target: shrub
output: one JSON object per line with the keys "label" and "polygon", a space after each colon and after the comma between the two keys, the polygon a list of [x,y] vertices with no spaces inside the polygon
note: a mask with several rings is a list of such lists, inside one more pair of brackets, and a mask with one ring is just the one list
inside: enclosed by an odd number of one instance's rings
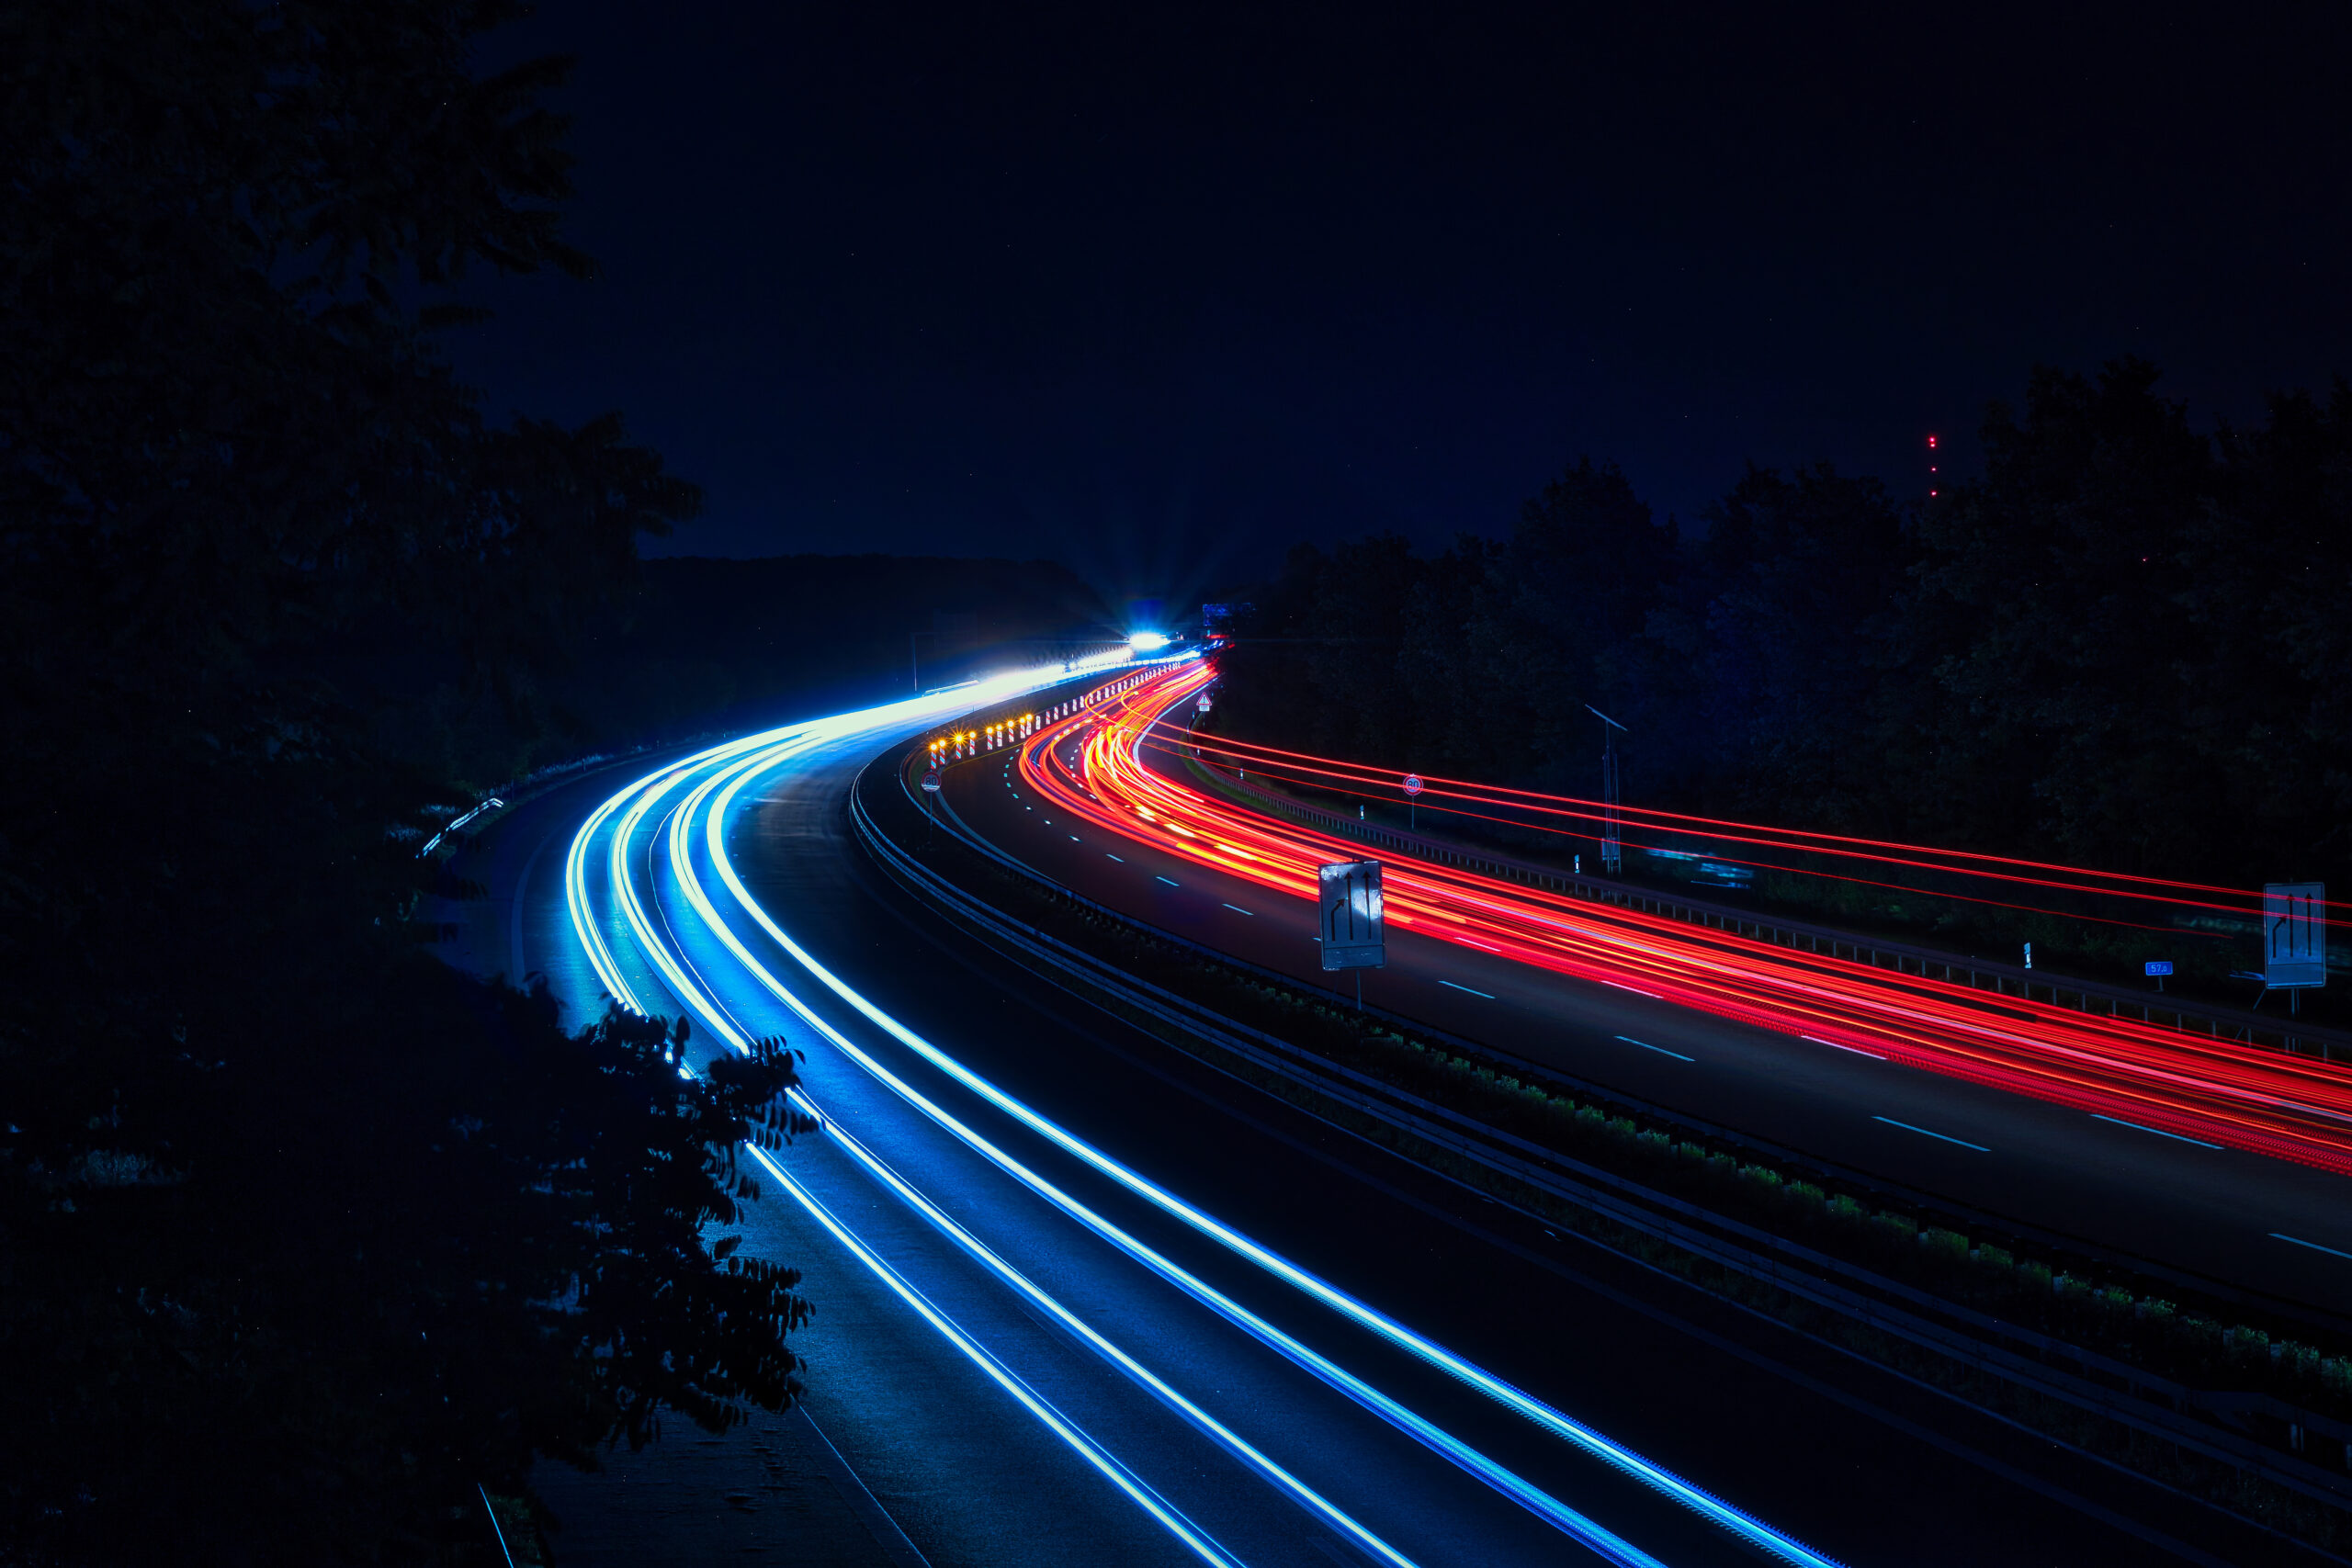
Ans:
{"label": "shrub", "polygon": [[1932,1254],[1956,1260],[1964,1259],[1970,1255],[1969,1238],[1960,1233],[1938,1228],[1928,1228],[1920,1233],[1919,1239],[1924,1247]]}

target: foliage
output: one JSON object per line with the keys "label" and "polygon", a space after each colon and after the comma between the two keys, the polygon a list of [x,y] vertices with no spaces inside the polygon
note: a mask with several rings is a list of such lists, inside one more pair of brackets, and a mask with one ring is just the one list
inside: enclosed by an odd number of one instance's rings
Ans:
{"label": "foliage", "polygon": [[[517,10],[503,0],[249,5],[241,0],[99,0],[0,9],[0,946],[11,980],[0,1020],[0,1416],[15,1440],[0,1489],[0,1555],[21,1561],[402,1560],[433,1554],[453,1501],[518,1491],[531,1457],[648,1437],[666,1406],[712,1427],[790,1397],[795,1278],[710,1236],[754,1190],[733,1167],[739,1140],[781,1138],[791,1063],[772,1049],[689,1083],[673,1063],[684,1033],[617,1016],[568,1035],[547,996],[454,976],[423,953],[413,829],[458,770],[496,776],[546,723],[539,692],[583,614],[628,592],[637,540],[692,515],[698,498],[609,415],[573,430],[525,418],[493,428],[432,345],[469,266],[589,273],[557,227],[570,176],[561,119],[538,105],[563,62],[472,74],[473,40]],[[428,727],[385,723],[393,698],[421,676],[454,694]]]}
{"label": "foliage", "polygon": [[1987,412],[1984,474],[1911,504],[1828,466],[1749,471],[1687,535],[1654,522],[1616,471],[1580,462],[1527,508],[1509,540],[1465,538],[1430,558],[1389,536],[1294,554],[1283,580],[1247,592],[1262,609],[1255,636],[1231,654],[1215,725],[1249,738],[1457,776],[1594,793],[1599,728],[1586,703],[1626,721],[1626,798],[2011,853],[2036,852],[2118,870],[2245,881],[2341,871],[2352,843],[2352,638],[2339,607],[2352,582],[2352,386],[2276,397],[2261,427],[2199,434],[2146,363],[2122,360],[2093,378],[2039,368],[2019,408]]}

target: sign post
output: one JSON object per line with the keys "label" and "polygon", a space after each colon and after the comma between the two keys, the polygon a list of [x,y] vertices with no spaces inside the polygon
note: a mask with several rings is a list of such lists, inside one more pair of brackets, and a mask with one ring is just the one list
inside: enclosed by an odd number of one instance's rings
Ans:
{"label": "sign post", "polygon": [[1383,867],[1377,860],[1327,863],[1318,868],[1319,918],[1322,967],[1325,971],[1357,970],[1357,1004],[1362,1010],[1362,969],[1385,966],[1385,939]]}
{"label": "sign post", "polygon": [[2299,1011],[2299,990],[2325,986],[2326,931],[2324,884],[2310,883],[2266,884],[2264,893],[2263,939],[2264,944],[2264,980],[2267,988],[2286,988],[2290,994],[2290,1012]]}
{"label": "sign post", "polygon": [[1614,734],[1625,730],[1626,727],[1588,704],[1586,708],[1604,723],[1603,784],[1603,820],[1600,848],[1603,874],[1614,877],[1623,874],[1618,758],[1615,750]]}
{"label": "sign post", "polygon": [[1424,789],[1423,782],[1419,775],[1409,773],[1403,779],[1402,789],[1408,798],[1408,823],[1417,830],[1417,797]]}

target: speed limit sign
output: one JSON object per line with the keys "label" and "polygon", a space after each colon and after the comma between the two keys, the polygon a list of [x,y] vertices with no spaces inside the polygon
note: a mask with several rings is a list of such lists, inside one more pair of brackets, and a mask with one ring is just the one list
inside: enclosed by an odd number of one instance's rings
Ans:
{"label": "speed limit sign", "polygon": [[922,782],[922,786],[925,792],[935,794],[942,789],[940,774],[935,768],[927,772]]}

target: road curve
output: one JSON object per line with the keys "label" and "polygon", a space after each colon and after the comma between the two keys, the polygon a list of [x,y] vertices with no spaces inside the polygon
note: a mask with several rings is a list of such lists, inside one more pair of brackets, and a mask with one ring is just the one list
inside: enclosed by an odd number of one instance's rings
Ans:
{"label": "road curve", "polygon": [[[1681,1005],[1634,965],[1566,973],[1425,918],[1419,928],[1391,928],[1389,967],[1365,976],[1367,1000],[1637,1099],[2040,1229],[2332,1314],[2352,1314],[2352,1179],[2120,1116],[2100,1114],[1904,1063],[1878,1033],[1823,1029],[1815,1039],[1792,1028]],[[1138,726],[1042,734],[1013,754],[949,771],[943,800],[971,829],[1053,881],[1194,941],[1321,985],[1313,907],[1265,866],[1218,865],[1165,809],[1169,796],[1202,795],[1170,758],[1137,752]],[[1311,856],[1321,835],[1259,818],[1262,839],[1232,840],[1264,855],[1266,840],[1297,843]],[[1153,772],[1160,795],[1138,798],[1105,765]],[[1137,696],[1149,717],[1186,699],[1189,682]],[[1331,843],[1321,852],[1351,859],[1361,848]],[[1112,732],[1120,734],[1121,754],[1105,758]],[[2321,1087],[2344,1093],[2340,1071]],[[1442,869],[1413,867],[1435,884]]]}

